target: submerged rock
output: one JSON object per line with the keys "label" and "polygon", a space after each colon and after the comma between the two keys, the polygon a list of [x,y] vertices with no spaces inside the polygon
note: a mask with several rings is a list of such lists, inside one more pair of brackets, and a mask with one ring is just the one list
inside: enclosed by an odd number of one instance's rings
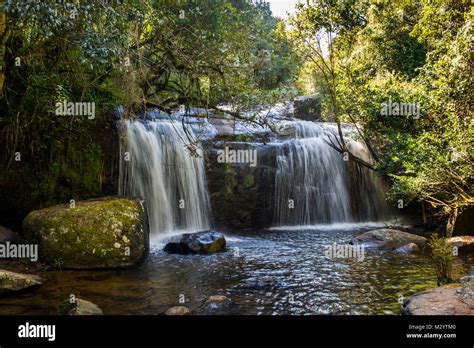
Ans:
{"label": "submerged rock", "polygon": [[31,212],[25,219],[23,223],[23,230],[28,242],[39,244],[40,254],[43,260],[51,265],[58,267],[83,269],[90,268],[105,268],[128,267],[138,264],[144,259],[149,249],[148,225],[144,208],[138,199],[133,199],[125,197],[108,197],[100,199],[76,202],[75,206],[65,205],[59,205]]}
{"label": "submerged rock", "polygon": [[468,283],[463,286],[456,284],[452,284],[418,293],[413,296],[404,303],[404,307],[403,314],[410,315],[474,315],[474,289],[472,283]]}
{"label": "submerged rock", "polygon": [[188,308],[184,306],[175,306],[166,310],[163,314],[165,315],[172,316],[191,315],[192,315],[192,311]]}
{"label": "submerged rock", "polygon": [[220,315],[227,314],[231,308],[233,304],[232,300],[222,295],[213,295],[215,296],[210,296],[199,310],[199,313],[205,315]]}
{"label": "submerged rock", "polygon": [[420,248],[414,243],[409,243],[396,249],[396,251],[404,253],[415,253],[420,251]]}
{"label": "submerged rock", "polygon": [[64,301],[60,306],[58,312],[61,315],[103,315],[102,310],[95,304],[91,302],[82,299],[76,298],[74,302],[72,302],[69,300]]}
{"label": "submerged rock", "polygon": [[356,244],[360,243],[367,244],[371,246],[386,248],[400,248],[412,243],[417,245],[418,248],[423,249],[426,243],[426,238],[421,236],[405,232],[392,229],[377,229],[375,230],[369,231],[361,234],[357,236],[352,240],[351,244]]}
{"label": "submerged rock", "polygon": [[208,254],[216,252],[225,251],[226,241],[222,233],[207,231],[203,231],[203,232],[184,234],[175,237],[169,242],[165,246],[163,250],[173,254]]}
{"label": "submerged rock", "polygon": [[0,270],[0,295],[8,295],[12,293],[40,286],[42,284],[42,280],[39,276],[28,274],[22,274],[8,271],[4,270]]}

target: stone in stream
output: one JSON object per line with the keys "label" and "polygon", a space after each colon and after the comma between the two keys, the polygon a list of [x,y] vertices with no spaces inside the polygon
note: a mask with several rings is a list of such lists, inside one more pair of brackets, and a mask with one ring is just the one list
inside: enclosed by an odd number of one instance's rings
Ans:
{"label": "stone in stream", "polygon": [[415,253],[420,251],[420,248],[414,243],[409,243],[405,245],[397,248],[396,251],[404,253]]}
{"label": "stone in stream", "polygon": [[192,315],[192,311],[188,308],[184,306],[175,306],[166,310],[163,314],[165,315],[172,316],[191,315]]}
{"label": "stone in stream", "polygon": [[0,295],[9,295],[21,291],[34,288],[39,286],[42,284],[42,280],[39,276],[28,274],[22,274],[8,271],[4,270],[0,270]]}
{"label": "stone in stream", "polygon": [[183,234],[178,236],[172,237],[170,241],[165,246],[163,250],[169,253],[176,254],[208,254],[227,250],[226,249],[226,241],[222,233],[210,231],[203,231],[203,232]]}
{"label": "stone in stream", "polygon": [[474,287],[472,282],[471,282],[464,285],[452,284],[432,289],[415,294],[404,303],[403,314],[410,315],[474,315]]}
{"label": "stone in stream", "polygon": [[89,301],[84,300],[79,298],[75,298],[73,302],[69,300],[64,301],[60,306],[58,310],[58,314],[63,315],[69,315],[73,316],[80,315],[103,315],[102,310],[95,304]]}
{"label": "stone in stream", "polygon": [[23,222],[23,229],[27,242],[39,244],[40,256],[44,262],[56,267],[81,269],[100,268],[120,268],[134,266],[141,262],[147,255],[149,248],[148,224],[145,210],[139,199],[118,196],[91,200],[75,202],[71,204],[59,205],[31,212]]}
{"label": "stone in stream", "polygon": [[233,304],[232,300],[222,295],[215,295],[209,297],[201,307],[198,311],[200,315],[221,315],[228,314]]}
{"label": "stone in stream", "polygon": [[351,242],[351,244],[365,244],[368,246],[380,247],[385,248],[397,248],[405,246],[408,244],[413,243],[417,245],[421,249],[425,248],[426,242],[426,238],[421,236],[405,232],[392,229],[378,229],[370,231],[361,234],[355,237]]}

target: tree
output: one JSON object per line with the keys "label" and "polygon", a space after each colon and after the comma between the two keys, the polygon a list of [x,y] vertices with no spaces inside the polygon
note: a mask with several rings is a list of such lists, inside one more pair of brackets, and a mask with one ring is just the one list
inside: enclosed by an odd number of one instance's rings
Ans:
{"label": "tree", "polygon": [[[293,22],[293,38],[303,55],[317,67],[324,80],[319,83],[326,92],[327,108],[337,122],[348,121],[356,125],[376,161],[372,167],[393,180],[391,191],[394,198],[427,203],[445,224],[445,232],[448,236],[452,234],[459,211],[473,204],[472,181],[473,124],[472,119],[472,57],[468,54],[473,41],[470,2],[444,0],[415,2],[409,1],[316,1],[300,6]],[[382,105],[393,102],[419,106],[420,114],[400,113],[384,116]],[[339,141],[333,140],[332,145],[338,151],[347,151],[340,132]]]}

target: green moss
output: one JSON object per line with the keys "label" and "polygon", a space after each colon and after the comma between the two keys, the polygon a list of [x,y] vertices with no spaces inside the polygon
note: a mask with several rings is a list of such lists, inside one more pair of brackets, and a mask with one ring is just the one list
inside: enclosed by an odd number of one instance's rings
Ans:
{"label": "green moss", "polygon": [[85,268],[91,268],[110,267],[118,265],[126,265],[137,262],[143,255],[145,248],[145,242],[142,224],[143,208],[138,201],[123,198],[119,198],[80,202],[76,203],[76,207],[72,208],[67,205],[60,205],[33,212],[28,215],[23,224],[25,235],[28,241],[40,243],[42,256],[45,261],[57,267],[57,260],[61,259],[62,267]]}
{"label": "green moss", "polygon": [[246,188],[250,188],[254,186],[255,180],[253,175],[251,173],[244,178],[244,181],[243,186]]}
{"label": "green moss", "polygon": [[234,190],[237,184],[235,177],[235,169],[228,163],[224,163],[224,199],[228,200],[232,200],[234,197]]}

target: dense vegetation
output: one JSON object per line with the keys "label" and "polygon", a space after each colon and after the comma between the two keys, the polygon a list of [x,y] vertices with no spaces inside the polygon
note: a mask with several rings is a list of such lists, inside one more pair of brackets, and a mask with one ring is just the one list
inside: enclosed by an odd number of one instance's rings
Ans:
{"label": "dense vegetation", "polygon": [[[316,0],[302,3],[288,25],[273,16],[265,4],[236,0],[217,1],[209,0],[165,1],[43,2],[24,0],[3,2],[0,27],[1,47],[1,67],[0,172],[0,194],[2,198],[1,215],[15,213],[14,222],[33,208],[102,194],[104,183],[104,144],[113,132],[113,110],[121,104],[129,118],[151,108],[169,111],[181,105],[218,109],[222,103],[232,104],[237,118],[240,111],[283,100],[296,94],[316,90],[324,97],[324,115],[329,121],[356,123],[362,138],[370,148],[374,161],[367,164],[352,154],[353,160],[369,166],[392,179],[391,191],[395,200],[402,199],[404,204],[421,201],[424,214],[435,214],[439,219],[432,220],[446,225],[448,234],[452,233],[458,212],[474,203],[472,191],[473,126],[472,117],[472,56],[473,32],[470,2],[466,0]],[[65,100],[96,103],[95,118],[57,116],[54,105]],[[382,113],[384,103],[402,103],[415,106],[411,113]],[[351,153],[341,137],[330,140],[336,151]]]}
{"label": "dense vegetation", "polygon": [[[236,110],[249,109],[256,105],[275,101],[291,92],[293,77],[298,69],[297,58],[293,53],[291,43],[280,35],[283,23],[272,16],[266,5],[252,4],[244,0],[218,1],[207,0],[174,2],[170,1],[81,2],[40,2],[33,0],[4,2],[0,34],[3,47],[0,140],[2,150],[0,164],[0,194],[2,198],[2,215],[17,214],[11,219],[16,220],[35,207],[85,198],[100,194],[104,183],[104,142],[113,137],[113,109],[124,105],[125,114],[132,117],[147,109],[156,108],[168,111],[180,105],[215,108],[222,102],[231,103]],[[95,117],[66,117],[55,115],[56,102],[94,102],[96,106]]]}
{"label": "dense vegetation", "polygon": [[[291,36],[308,62],[305,71],[313,75],[314,88],[326,96],[326,118],[341,122],[352,122],[358,125],[362,139],[367,141],[375,161],[370,166],[393,179],[391,190],[394,199],[401,200],[400,205],[418,201],[422,203],[423,212],[438,217],[430,222],[446,223],[446,234],[452,234],[458,212],[474,203],[472,190],[473,178],[473,158],[472,75],[473,61],[470,53],[473,43],[472,13],[469,0],[336,1],[316,0],[309,4],[299,5],[297,13],[292,19],[293,28]],[[341,139],[331,141],[339,151],[350,151]],[[391,114],[385,109],[390,102],[394,106]],[[414,107],[406,112],[402,112],[403,104]]]}

